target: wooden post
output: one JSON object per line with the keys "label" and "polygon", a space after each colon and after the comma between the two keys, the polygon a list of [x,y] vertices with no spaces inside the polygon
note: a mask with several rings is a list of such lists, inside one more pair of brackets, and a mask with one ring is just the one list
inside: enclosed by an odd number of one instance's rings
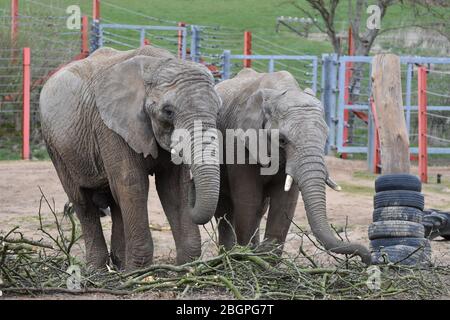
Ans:
{"label": "wooden post", "polygon": [[[183,49],[183,32],[182,30],[178,30],[178,58],[182,59]],[[178,22],[178,27],[185,27],[186,25],[186,23],[182,22]]]}
{"label": "wooden post", "polygon": [[428,183],[427,166],[428,155],[427,150],[427,88],[427,72],[425,67],[419,67],[418,70],[418,116],[419,138],[419,155],[418,159],[419,165],[419,172],[420,178],[423,183]]}
{"label": "wooden post", "polygon": [[[352,77],[352,73],[353,63],[351,62],[346,62],[345,82],[345,86],[344,99],[346,106],[351,104],[349,91],[350,81]],[[343,141],[343,145],[347,146],[348,136],[349,109],[344,109],[344,124]],[[353,57],[354,53],[354,49],[352,32],[352,28],[349,26],[348,33],[348,55]],[[347,159],[347,154],[344,153],[340,156],[344,159]]]}
{"label": "wooden post", "polygon": [[81,53],[84,58],[88,56],[89,54],[89,35],[88,37],[89,31],[89,26],[88,17],[86,16],[82,16],[81,36]]}
{"label": "wooden post", "polygon": [[409,140],[403,108],[401,79],[400,60],[398,56],[391,54],[380,54],[373,57],[372,68],[372,95],[374,100],[379,130],[381,149],[382,174],[399,173],[409,173],[410,169],[409,144]]}
{"label": "wooden post", "polygon": [[[250,31],[245,31],[244,34],[244,50],[243,54],[246,55],[251,55],[252,53],[252,36]],[[251,64],[252,60],[250,59],[244,59],[243,63],[243,67],[247,68],[251,68]]]}
{"label": "wooden post", "polygon": [[23,48],[23,104],[22,127],[23,136],[22,147],[22,159],[26,160],[30,160],[30,79],[30,65],[31,59],[30,48],[26,47],[28,48]]}

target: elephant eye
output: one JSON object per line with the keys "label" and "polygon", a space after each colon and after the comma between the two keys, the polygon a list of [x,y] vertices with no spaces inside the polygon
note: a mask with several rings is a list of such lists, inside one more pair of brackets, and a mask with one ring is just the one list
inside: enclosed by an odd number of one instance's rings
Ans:
{"label": "elephant eye", "polygon": [[173,106],[168,105],[164,105],[162,109],[162,112],[165,118],[169,119],[167,120],[172,120],[174,116],[174,111],[172,107]]}
{"label": "elephant eye", "polygon": [[284,136],[280,136],[279,139],[279,143],[281,147],[283,147],[287,145],[288,141]]}

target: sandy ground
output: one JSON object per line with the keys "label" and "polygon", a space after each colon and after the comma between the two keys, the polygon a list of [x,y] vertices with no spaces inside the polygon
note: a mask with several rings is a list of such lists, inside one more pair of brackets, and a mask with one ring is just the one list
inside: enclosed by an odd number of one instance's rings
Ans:
{"label": "sandy ground", "polygon": [[[57,211],[62,212],[64,205],[67,200],[52,163],[48,161],[5,161],[0,163],[0,233],[10,230],[15,226],[20,226],[20,230],[29,237],[38,239],[42,236],[38,230],[39,225],[37,214],[39,207],[40,194],[39,186],[54,205]],[[367,167],[365,161],[344,160],[328,157],[327,162],[331,176],[343,187],[342,193],[327,189],[327,201],[329,221],[339,230],[346,230],[340,234],[352,240],[368,245],[367,230],[372,218],[372,206],[375,176],[367,172]],[[149,177],[151,182],[148,207],[149,211],[149,219],[155,247],[155,262],[171,262],[175,257],[175,246],[169,226],[156,193],[153,177]],[[450,167],[429,167],[430,183],[424,187],[424,191],[427,208],[436,208],[450,211]],[[450,243],[438,239],[432,242],[433,256],[436,263],[441,264],[450,263]],[[285,248],[288,254],[296,254],[302,241],[297,228],[292,225]],[[299,199],[294,220],[296,224],[304,229],[309,229],[306,219],[302,200]],[[54,229],[49,209],[43,205],[42,212],[46,222],[46,228]],[[109,239],[111,224],[110,218],[105,216],[102,220],[107,240]],[[202,237],[205,242],[212,243],[209,235],[212,231],[213,226],[202,229]],[[305,242],[304,247],[313,254],[318,254],[310,242]],[[436,184],[436,177],[437,173],[443,174],[443,184]],[[204,246],[214,254],[214,247],[208,243]],[[413,173],[417,173],[417,168],[413,168]],[[261,227],[264,229],[265,219]],[[89,297],[96,299],[95,295]]]}

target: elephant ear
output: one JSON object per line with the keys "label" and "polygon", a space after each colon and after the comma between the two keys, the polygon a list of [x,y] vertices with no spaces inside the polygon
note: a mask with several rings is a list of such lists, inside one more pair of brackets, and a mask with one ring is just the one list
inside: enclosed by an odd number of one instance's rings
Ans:
{"label": "elephant ear", "polygon": [[276,98],[284,94],[287,91],[281,91],[272,89],[263,89],[259,89],[247,99],[246,105],[240,108],[240,113],[237,118],[238,119],[237,128],[241,128],[245,131],[250,128],[255,129],[260,129],[264,128],[265,119],[269,118],[271,114],[276,103]]}
{"label": "elephant ear", "polygon": [[[263,129],[266,121],[271,115],[276,104],[276,98],[284,94],[286,92],[272,89],[259,89],[249,97],[245,105],[240,108],[237,118],[236,128],[241,128],[244,132],[251,128],[256,130]],[[249,147],[248,140],[244,134],[238,135],[238,139],[243,143],[244,143],[250,154],[253,159],[257,159],[259,158],[254,149]],[[257,130],[257,137],[259,140],[258,132]]]}
{"label": "elephant ear", "polygon": [[146,75],[151,68],[156,68],[160,59],[144,56],[137,56],[114,65],[110,67],[102,73],[101,78],[94,81],[94,88],[96,104],[101,117],[106,126],[122,137],[135,152],[142,153],[146,157],[150,154],[153,158],[157,158],[158,154],[158,146],[152,128],[150,119],[144,110],[144,105],[146,98],[146,93],[144,77],[144,69]]}

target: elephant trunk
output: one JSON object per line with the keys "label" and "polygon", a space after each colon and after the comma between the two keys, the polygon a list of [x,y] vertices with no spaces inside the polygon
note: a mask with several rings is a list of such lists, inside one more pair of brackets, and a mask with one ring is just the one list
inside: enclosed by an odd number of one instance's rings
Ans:
{"label": "elephant trunk", "polygon": [[[218,156],[218,140],[211,141],[205,133],[205,130],[215,130],[215,125],[208,125],[203,122],[203,129],[199,130],[195,129],[190,131],[194,141],[191,145],[191,164],[190,168],[192,173],[193,185],[193,192],[192,196],[193,207],[191,211],[191,216],[194,223],[202,225],[210,221],[215,213],[219,197],[220,181],[220,170]],[[211,156],[211,153],[217,153],[217,158]],[[200,140],[200,134],[203,134]]]}
{"label": "elephant trunk", "polygon": [[364,263],[368,265],[371,263],[371,256],[369,250],[363,245],[352,243],[348,243],[338,240],[335,236],[328,222],[326,212],[326,198],[325,183],[327,172],[324,162],[323,156],[319,154],[320,155],[306,156],[301,159],[301,170],[294,175],[301,191],[302,196],[308,221],[314,235],[327,250],[340,254],[355,254],[359,255]]}

